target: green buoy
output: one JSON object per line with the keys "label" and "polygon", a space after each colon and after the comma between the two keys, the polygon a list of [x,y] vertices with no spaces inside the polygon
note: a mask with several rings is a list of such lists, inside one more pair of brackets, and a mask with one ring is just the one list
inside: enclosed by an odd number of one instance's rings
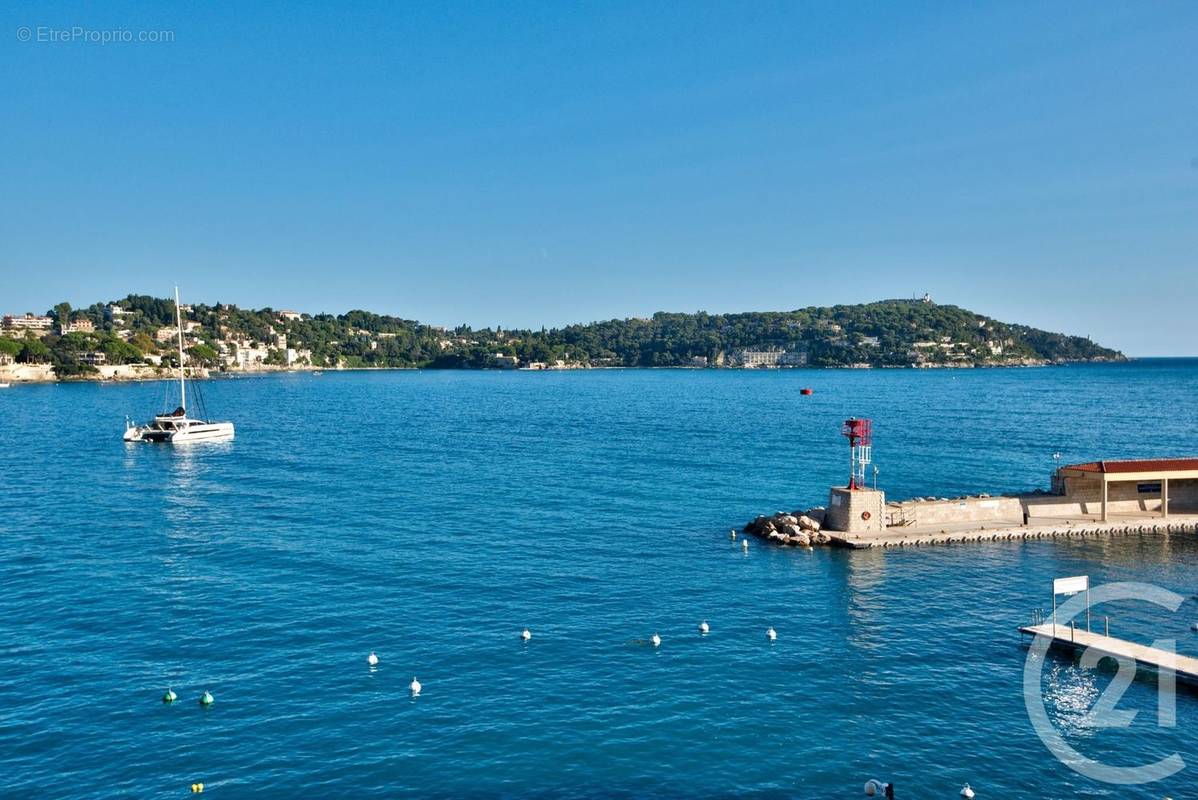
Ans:
{"label": "green buoy", "polygon": [[170,703],[174,702],[177,698],[176,693],[171,689],[169,687],[163,696],[162,701],[165,703]]}
{"label": "green buoy", "polygon": [[201,696],[199,700],[200,705],[205,706],[209,706],[214,703],[214,697],[209,691],[205,691]]}

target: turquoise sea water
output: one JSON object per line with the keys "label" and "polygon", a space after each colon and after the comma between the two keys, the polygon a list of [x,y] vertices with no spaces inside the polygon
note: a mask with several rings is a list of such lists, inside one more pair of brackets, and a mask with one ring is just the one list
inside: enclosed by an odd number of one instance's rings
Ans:
{"label": "turquoise sea water", "polygon": [[[1087,572],[1096,582],[1142,579],[1190,596],[1198,590],[1198,543],[1185,536],[979,544],[886,552],[774,549],[754,540],[747,555],[727,535],[757,513],[824,503],[827,486],[847,478],[847,447],[837,430],[847,415],[873,417],[879,484],[893,497],[1044,487],[1057,450],[1065,459],[1198,453],[1198,360],[1021,370],[712,372],[682,371],[326,373],[215,381],[203,386],[210,411],[238,424],[234,443],[179,448],[121,443],[124,414],[142,418],[161,408],[164,385],[50,385],[0,390],[0,797],[174,797],[203,780],[206,796],[857,797],[867,777],[895,781],[898,797],[954,797],[967,780],[981,797],[1188,797],[1198,777],[1198,691],[1179,693],[1176,728],[1157,727],[1155,683],[1136,681],[1119,706],[1141,710],[1129,729],[1087,729],[1081,717],[1114,673],[1080,670],[1067,658],[1049,658],[1043,684],[1049,716],[1081,753],[1128,766],[1178,751],[1192,767],[1161,783],[1128,787],[1101,785],[1063,767],[1032,732],[1021,691],[1025,654],[1014,628],[1047,604],[1050,578]],[[1172,635],[1182,651],[1198,654],[1198,600],[1174,614],[1134,602],[1108,608],[1113,632],[1143,641]],[[217,701],[206,711],[195,700],[207,688]],[[173,706],[159,702],[168,684],[180,695]],[[417,699],[406,688],[414,675],[425,685]],[[658,650],[642,644],[655,631],[665,640]]]}

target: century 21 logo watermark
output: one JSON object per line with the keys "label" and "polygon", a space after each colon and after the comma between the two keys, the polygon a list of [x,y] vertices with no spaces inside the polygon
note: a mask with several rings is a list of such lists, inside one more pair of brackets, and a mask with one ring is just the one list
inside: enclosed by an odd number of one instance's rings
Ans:
{"label": "century 21 logo watermark", "polygon": [[[1117,673],[1081,722],[1087,728],[1128,728],[1138,714],[1138,710],[1118,709],[1118,703],[1136,676],[1137,662],[1123,644],[1115,644],[1105,636],[1090,635],[1080,625],[1073,634],[1070,624],[1076,619],[1087,620],[1090,604],[1128,600],[1145,601],[1175,613],[1185,599],[1179,594],[1150,584],[1128,582],[1106,584],[1076,595],[1054,611],[1057,638],[1070,641],[1072,635],[1081,651],[1080,667],[1093,670],[1104,658],[1113,658],[1118,666]],[[1029,648],[1024,671],[1024,697],[1027,712],[1035,732],[1058,760],[1080,774],[1105,783],[1123,785],[1143,784],[1162,780],[1182,770],[1186,764],[1177,752],[1151,763],[1135,766],[1112,766],[1085,756],[1068,744],[1049,719],[1042,690],[1042,672],[1052,636],[1042,632],[1037,634]],[[1166,639],[1153,642],[1154,657],[1158,662],[1157,726],[1164,728],[1176,727],[1176,705],[1175,640]],[[1052,626],[1045,624],[1038,629],[1045,632]]]}

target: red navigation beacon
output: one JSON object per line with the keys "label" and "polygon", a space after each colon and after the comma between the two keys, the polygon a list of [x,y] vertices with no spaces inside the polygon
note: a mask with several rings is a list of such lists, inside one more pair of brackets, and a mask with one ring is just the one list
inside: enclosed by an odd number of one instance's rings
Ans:
{"label": "red navigation beacon", "polygon": [[850,443],[851,465],[850,481],[847,487],[851,490],[861,489],[865,487],[865,467],[871,462],[872,436],[872,420],[866,419],[850,418],[844,422],[841,434],[848,438]]}

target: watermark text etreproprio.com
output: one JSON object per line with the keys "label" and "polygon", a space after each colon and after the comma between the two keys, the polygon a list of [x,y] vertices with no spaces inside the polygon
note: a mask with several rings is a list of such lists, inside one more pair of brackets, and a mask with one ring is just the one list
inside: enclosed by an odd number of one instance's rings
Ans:
{"label": "watermark text etreproprio.com", "polygon": [[16,39],[21,42],[60,44],[107,44],[170,43],[175,42],[175,32],[171,30],[134,30],[121,28],[97,29],[80,26],[63,27],[45,26],[22,26],[16,29]]}

